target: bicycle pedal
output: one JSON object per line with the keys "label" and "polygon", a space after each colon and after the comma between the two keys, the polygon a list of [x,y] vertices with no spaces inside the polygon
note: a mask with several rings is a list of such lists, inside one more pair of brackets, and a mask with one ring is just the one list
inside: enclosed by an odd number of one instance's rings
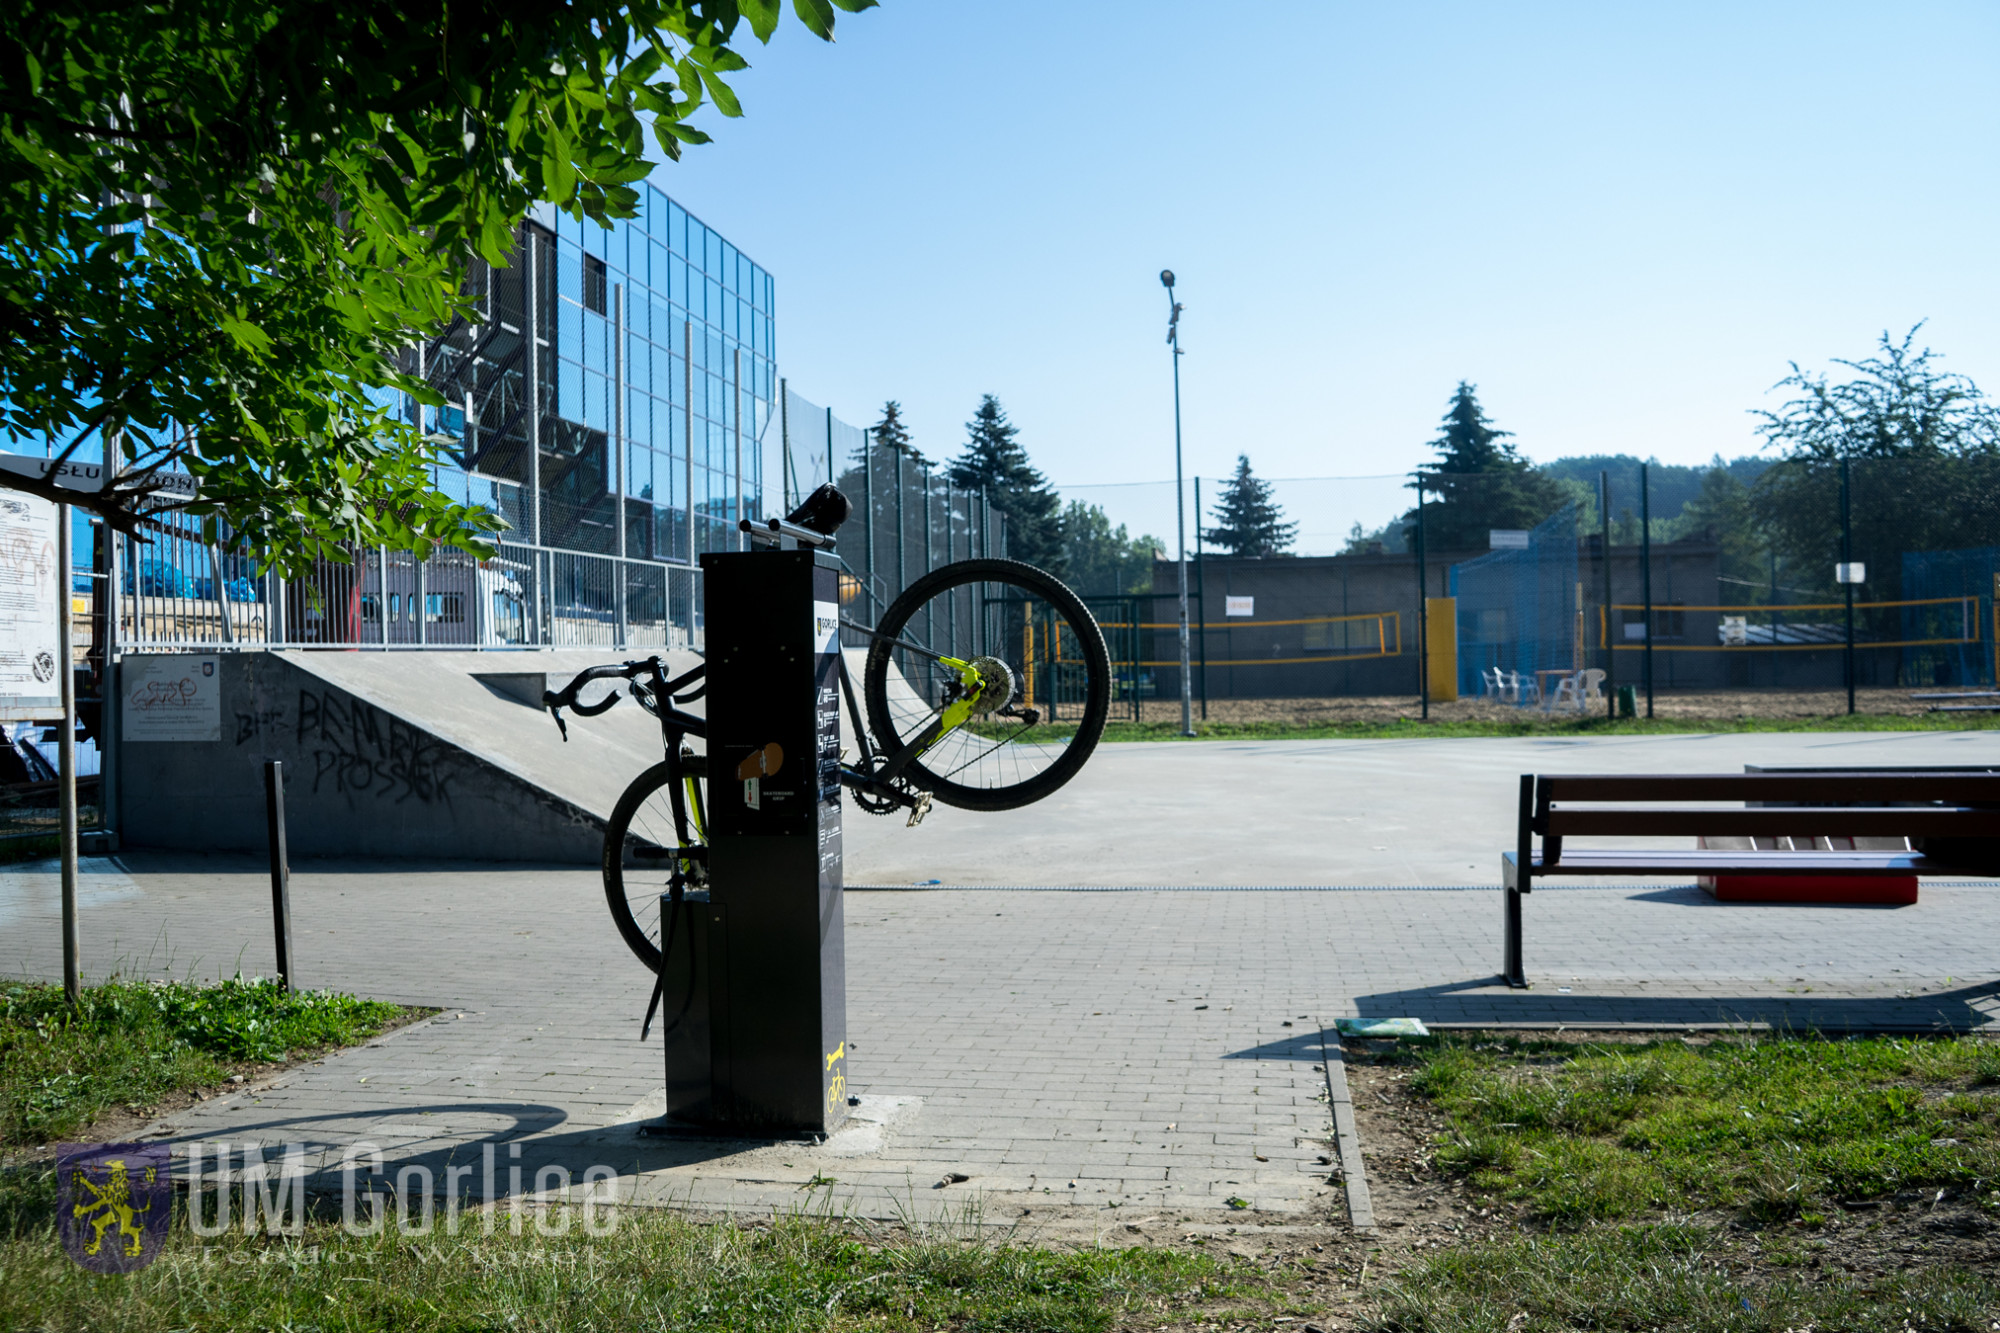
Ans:
{"label": "bicycle pedal", "polygon": [[906,827],[914,827],[920,824],[931,808],[932,802],[932,795],[926,792],[918,795],[912,803]]}

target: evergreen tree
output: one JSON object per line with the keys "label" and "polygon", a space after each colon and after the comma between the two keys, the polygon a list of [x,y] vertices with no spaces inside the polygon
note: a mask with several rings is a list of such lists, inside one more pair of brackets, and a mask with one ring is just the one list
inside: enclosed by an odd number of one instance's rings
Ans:
{"label": "evergreen tree", "polygon": [[950,464],[949,479],[955,487],[984,490],[994,508],[1006,515],[1008,555],[1062,576],[1065,567],[1060,497],[1040,471],[1033,467],[996,396],[984,394],[972,421],[967,423],[968,437],[964,452]]}
{"label": "evergreen tree", "polygon": [[900,402],[893,400],[884,403],[881,419],[870,430],[870,436],[876,447],[902,454],[918,464],[925,464],[929,461],[913,446],[911,434],[901,415]]}
{"label": "evergreen tree", "polygon": [[1235,474],[1224,483],[1212,513],[1219,526],[1204,530],[1204,539],[1234,556],[1263,558],[1285,555],[1295,538],[1298,524],[1284,522],[1282,510],[1271,498],[1271,484],[1253,476],[1246,454],[1240,454]]}
{"label": "evergreen tree", "polygon": [[[1512,433],[1492,426],[1478,402],[1474,385],[1461,380],[1443,419],[1441,432],[1431,445],[1439,457],[1426,471],[1425,537],[1432,551],[1486,549],[1491,529],[1528,529],[1549,517],[1567,499],[1563,487],[1522,458],[1510,441]],[[1403,520],[1413,532],[1417,516],[1413,509]]]}

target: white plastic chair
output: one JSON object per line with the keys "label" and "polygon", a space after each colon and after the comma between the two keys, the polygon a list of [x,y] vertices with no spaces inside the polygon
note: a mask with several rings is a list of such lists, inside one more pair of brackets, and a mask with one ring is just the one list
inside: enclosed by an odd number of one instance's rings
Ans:
{"label": "white plastic chair", "polygon": [[1504,699],[1504,683],[1500,669],[1496,667],[1482,670],[1480,674],[1482,698]]}
{"label": "white plastic chair", "polygon": [[1581,673],[1572,673],[1560,677],[1553,692],[1546,702],[1545,711],[1572,710],[1581,711]]}
{"label": "white plastic chair", "polygon": [[1599,668],[1588,668],[1581,673],[1582,681],[1582,696],[1579,702],[1579,709],[1586,709],[1594,705],[1603,703],[1605,698],[1601,687],[1606,677],[1606,670]]}
{"label": "white plastic chair", "polygon": [[1517,672],[1511,672],[1512,687],[1511,692],[1511,701],[1521,706],[1532,706],[1540,701],[1540,689],[1535,677]]}

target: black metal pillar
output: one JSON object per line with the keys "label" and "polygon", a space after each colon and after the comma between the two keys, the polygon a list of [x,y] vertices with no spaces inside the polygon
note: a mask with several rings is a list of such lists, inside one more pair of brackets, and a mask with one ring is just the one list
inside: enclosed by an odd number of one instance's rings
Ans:
{"label": "black metal pillar", "polygon": [[1603,627],[1605,684],[1604,689],[1608,718],[1615,718],[1617,710],[1615,660],[1617,637],[1622,631],[1622,625],[1615,624],[1611,554],[1611,507],[1608,470],[1600,470],[1601,544],[1603,597]]}
{"label": "black metal pillar", "polygon": [[1840,474],[1841,562],[1843,567],[1839,572],[1844,593],[1845,615],[1844,674],[1847,697],[1847,711],[1851,716],[1856,710],[1854,592],[1851,517],[1851,475],[1849,459],[1842,457]]}
{"label": "black metal pillar", "polygon": [[[706,1051],[685,1040],[667,1042],[668,1118],[731,1131],[825,1134],[837,1127],[847,1113],[840,788],[839,784],[838,563],[809,551],[756,551],[703,556],[708,662],[710,889],[685,907],[696,924],[694,984],[706,1000]],[[674,989],[687,981],[670,973],[662,991],[669,1016],[682,1008]]]}
{"label": "black metal pillar", "polygon": [[1428,676],[1427,567],[1425,543],[1424,484],[1422,474],[1418,473],[1416,479],[1417,498],[1416,549],[1418,581],[1417,616],[1418,666],[1420,682],[1422,718],[1428,720],[1430,701]]}
{"label": "black metal pillar", "polygon": [[1194,497],[1197,521],[1195,527],[1196,573],[1196,607],[1197,641],[1199,656],[1199,672],[1198,676],[1201,717],[1205,722],[1208,718],[1208,702],[1206,690],[1206,647],[1205,568],[1201,518],[1200,479],[1198,475],[1194,479]]}
{"label": "black metal pillar", "polygon": [[1640,463],[1641,570],[1642,595],[1644,624],[1642,671],[1646,698],[1646,715],[1650,720],[1654,715],[1654,686],[1653,663],[1654,613],[1652,598],[1650,552],[1649,477],[1647,464]]}

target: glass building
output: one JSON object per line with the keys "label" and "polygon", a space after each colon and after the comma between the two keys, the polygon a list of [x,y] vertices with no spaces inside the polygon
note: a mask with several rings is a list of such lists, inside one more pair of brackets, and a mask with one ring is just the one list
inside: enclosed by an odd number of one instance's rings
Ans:
{"label": "glass building", "polygon": [[640,214],[606,229],[546,210],[522,227],[508,268],[475,267],[467,283],[477,311],[413,354],[413,367],[449,401],[420,424],[458,442],[459,476],[441,475],[440,486],[496,505],[514,527],[509,540],[521,546],[687,565],[705,551],[736,548],[736,520],[762,513],[763,447],[777,401],[771,275],[654,186],[642,184]]}

